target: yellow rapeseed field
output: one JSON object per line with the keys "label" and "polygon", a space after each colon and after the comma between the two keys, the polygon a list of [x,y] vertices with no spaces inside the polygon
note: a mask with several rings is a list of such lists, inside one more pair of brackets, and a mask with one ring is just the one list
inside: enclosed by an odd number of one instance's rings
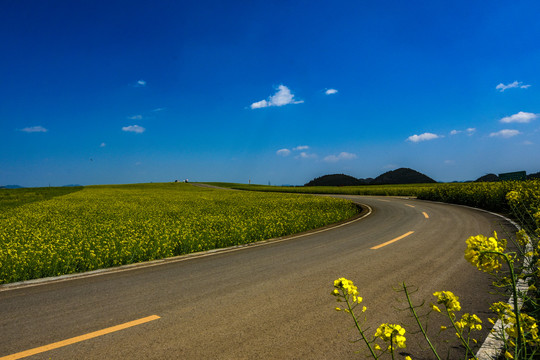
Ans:
{"label": "yellow rapeseed field", "polygon": [[0,207],[0,283],[5,283],[85,271],[162,258],[222,247],[243,244],[304,231],[340,221],[354,216],[359,211],[355,205],[344,200],[303,195],[236,191],[202,188],[187,184],[169,183],[113,186],[94,186],[63,195],[10,207]]}

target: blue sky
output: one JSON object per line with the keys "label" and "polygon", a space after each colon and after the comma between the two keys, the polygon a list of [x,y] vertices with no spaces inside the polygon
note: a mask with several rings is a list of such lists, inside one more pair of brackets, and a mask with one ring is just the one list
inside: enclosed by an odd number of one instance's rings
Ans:
{"label": "blue sky", "polygon": [[152,182],[180,180],[284,184],[302,184],[324,174],[343,173],[364,179],[401,167],[411,167],[439,181],[470,180],[486,174],[524,170],[530,173],[540,171],[540,2],[536,1],[203,1],[69,1],[5,0],[0,3],[0,185],[49,186]]}

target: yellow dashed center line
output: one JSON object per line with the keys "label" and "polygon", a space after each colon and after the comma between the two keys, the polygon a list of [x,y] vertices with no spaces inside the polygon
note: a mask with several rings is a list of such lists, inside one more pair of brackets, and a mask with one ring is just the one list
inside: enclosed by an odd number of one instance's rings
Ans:
{"label": "yellow dashed center line", "polygon": [[414,233],[414,231],[409,231],[409,232],[396,238],[381,244],[370,248],[370,249],[375,250],[383,247],[395,242],[404,238]]}
{"label": "yellow dashed center line", "polygon": [[0,360],[14,360],[19,359],[41,353],[87,340],[104,335],[129,328],[138,325],[155,320],[159,319],[160,317],[156,315],[152,315],[147,317],[125,323],[104,329],[86,334],[61,341],[14,354],[0,357]]}
{"label": "yellow dashed center line", "polygon": [[429,215],[425,212],[423,212],[424,217],[427,219],[429,218]]}

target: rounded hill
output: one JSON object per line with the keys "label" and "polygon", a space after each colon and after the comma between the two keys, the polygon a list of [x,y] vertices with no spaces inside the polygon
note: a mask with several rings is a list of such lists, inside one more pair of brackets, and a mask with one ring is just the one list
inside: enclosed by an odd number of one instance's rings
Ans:
{"label": "rounded hill", "polygon": [[373,180],[370,184],[375,184],[379,185],[386,184],[405,184],[428,183],[436,183],[436,181],[429,177],[415,170],[408,168],[400,168],[395,170],[386,172],[387,173],[382,174]]}

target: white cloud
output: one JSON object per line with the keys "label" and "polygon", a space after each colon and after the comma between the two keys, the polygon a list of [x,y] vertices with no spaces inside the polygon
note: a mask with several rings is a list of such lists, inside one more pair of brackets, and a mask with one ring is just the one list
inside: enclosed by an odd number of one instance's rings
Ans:
{"label": "white cloud", "polygon": [[341,154],[335,155],[330,155],[325,157],[324,160],[324,161],[329,162],[337,162],[341,160],[349,160],[357,158],[357,155],[352,153],[344,152],[339,153]]}
{"label": "white cloud", "polygon": [[[476,129],[477,128],[467,128],[465,131],[468,136],[470,136],[475,133]],[[450,135],[455,135],[465,132],[461,130],[452,130],[450,133]]]}
{"label": "white cloud", "polygon": [[276,154],[279,156],[281,156],[285,157],[290,155],[291,151],[289,149],[283,148],[285,149],[281,149],[277,151],[276,150]]}
{"label": "white cloud", "polygon": [[304,152],[302,152],[294,158],[299,159],[312,159],[317,158],[317,155],[315,154],[311,154]]}
{"label": "white cloud", "polygon": [[447,165],[453,165],[455,164],[455,160],[446,160],[443,162]]}
{"label": "white cloud", "polygon": [[142,80],[138,80],[136,86],[138,87],[142,87],[146,86],[147,82],[146,84],[146,81],[141,79]]}
{"label": "white cloud", "polygon": [[266,107],[277,106],[277,107],[286,105],[291,104],[295,104],[304,103],[303,99],[298,101],[294,99],[294,95],[293,95],[288,87],[284,85],[279,85],[278,90],[275,94],[269,97],[268,100],[262,100],[251,104],[251,109],[263,108]]}
{"label": "white cloud", "polygon": [[157,109],[153,109],[152,112],[158,112],[163,111],[167,108],[155,108]]}
{"label": "white cloud", "polygon": [[308,150],[309,148],[309,146],[305,145],[300,145],[302,146],[298,146],[294,148],[293,147],[293,151]]}
{"label": "white cloud", "polygon": [[508,89],[513,88],[519,88],[526,89],[532,85],[523,85],[523,83],[522,82],[514,81],[514,82],[507,85],[501,83],[496,86],[497,87],[495,88],[501,92],[503,92]]}
{"label": "white cloud", "polygon": [[523,145],[534,145],[534,143],[530,141],[527,140],[523,142]]}
{"label": "white cloud", "polygon": [[251,104],[251,109],[263,108],[266,107],[270,106],[268,102],[265,100],[261,100],[261,101]]}
{"label": "white cloud", "polygon": [[435,139],[440,138],[440,136],[432,133],[424,133],[420,135],[415,135],[417,134],[408,137],[407,140],[413,142],[418,143],[416,142],[431,140]]}
{"label": "white cloud", "polygon": [[21,131],[29,133],[42,132],[46,132],[49,130],[41,126],[33,126],[31,127],[27,127],[20,130]]}
{"label": "white cloud", "polygon": [[533,120],[537,118],[538,116],[537,114],[524,112],[521,111],[516,114],[510,115],[512,116],[505,117],[500,120],[501,123],[528,123]]}
{"label": "white cloud", "polygon": [[106,143],[102,142],[100,145],[100,147],[106,147]]}
{"label": "white cloud", "polygon": [[504,129],[497,132],[492,133],[488,136],[493,137],[498,137],[509,138],[520,134],[521,133],[517,130],[508,129]]}
{"label": "white cloud", "polygon": [[330,95],[338,93],[338,90],[334,89],[327,89],[325,92],[326,95]]}
{"label": "white cloud", "polygon": [[142,133],[145,132],[146,129],[145,128],[138,125],[129,125],[131,126],[122,127],[122,130],[128,132]]}
{"label": "white cloud", "polygon": [[128,116],[127,118],[131,120],[140,120],[142,119],[142,115],[134,115],[132,116]]}

